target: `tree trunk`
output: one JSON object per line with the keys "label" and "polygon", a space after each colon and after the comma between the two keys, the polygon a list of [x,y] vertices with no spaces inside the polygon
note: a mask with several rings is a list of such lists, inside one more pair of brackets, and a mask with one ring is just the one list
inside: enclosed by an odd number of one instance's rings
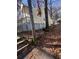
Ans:
{"label": "tree trunk", "polygon": [[43,0],[45,1],[45,15],[46,25],[46,29],[49,28],[48,16],[48,9],[47,4],[47,0]]}
{"label": "tree trunk", "polygon": [[33,16],[32,7],[32,3],[31,5],[32,0],[28,0],[29,12],[32,25],[32,35],[34,40],[35,38],[35,29]]}
{"label": "tree trunk", "polygon": [[50,0],[50,16],[52,20],[52,15],[53,17],[52,12],[52,0]]}

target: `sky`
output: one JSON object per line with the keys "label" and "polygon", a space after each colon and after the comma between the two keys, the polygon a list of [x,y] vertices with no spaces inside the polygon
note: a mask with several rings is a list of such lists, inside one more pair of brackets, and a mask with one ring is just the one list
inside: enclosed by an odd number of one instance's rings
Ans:
{"label": "sky", "polygon": [[[53,6],[54,7],[58,7],[56,8],[61,7],[61,0],[51,0],[53,3],[52,2]],[[29,0],[22,0],[22,3],[27,6],[28,6],[28,2],[27,1]],[[31,0],[33,1],[32,4],[33,2],[36,7],[37,5],[35,3],[36,0]],[[49,4],[50,2],[51,1],[49,0],[48,1]],[[43,5],[44,5],[44,4],[43,3]],[[48,6],[49,6],[49,5],[48,4]]]}
{"label": "sky", "polygon": [[[53,2],[53,6],[56,7],[61,7],[61,0],[52,0]],[[28,5],[27,0],[22,0],[22,1],[24,5]],[[50,0],[47,1],[50,2]]]}

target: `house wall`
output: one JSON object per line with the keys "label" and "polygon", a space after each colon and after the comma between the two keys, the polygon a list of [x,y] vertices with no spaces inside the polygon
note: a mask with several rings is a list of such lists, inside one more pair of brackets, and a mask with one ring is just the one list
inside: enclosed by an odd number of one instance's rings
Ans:
{"label": "house wall", "polygon": [[[26,18],[22,18],[22,19],[18,20],[20,24],[17,24],[17,29],[20,33],[22,31],[32,30],[32,26],[31,26],[31,20],[30,20],[29,10],[28,7],[26,7],[27,10],[25,11],[27,15],[26,15]],[[33,12],[34,23],[35,23],[35,29],[42,29],[42,28],[45,28],[45,12],[44,12],[44,7],[41,7],[41,13],[42,13],[40,18],[40,16],[37,16],[37,8],[34,8],[32,10]],[[53,21],[55,20],[50,18],[50,15],[48,10],[48,21],[49,21],[49,27],[51,24],[53,24]],[[26,22],[27,19],[27,22]],[[27,17],[29,17],[27,18]],[[28,15],[28,16],[27,16]]]}

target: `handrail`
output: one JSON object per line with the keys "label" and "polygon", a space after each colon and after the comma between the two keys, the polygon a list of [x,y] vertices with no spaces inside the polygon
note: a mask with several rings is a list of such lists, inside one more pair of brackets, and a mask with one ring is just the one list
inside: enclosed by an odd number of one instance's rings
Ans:
{"label": "handrail", "polygon": [[26,40],[23,40],[17,43],[18,44],[19,44],[25,41]]}
{"label": "handrail", "polygon": [[28,44],[26,45],[16,51],[18,52],[28,46],[30,44]]}

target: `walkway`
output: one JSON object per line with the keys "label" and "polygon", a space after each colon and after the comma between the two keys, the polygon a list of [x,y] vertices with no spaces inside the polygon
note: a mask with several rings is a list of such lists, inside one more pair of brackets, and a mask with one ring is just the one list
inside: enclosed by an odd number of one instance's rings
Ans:
{"label": "walkway", "polygon": [[34,48],[32,51],[33,52],[31,52],[23,59],[56,59],[51,55],[49,54],[45,51],[41,49]]}

